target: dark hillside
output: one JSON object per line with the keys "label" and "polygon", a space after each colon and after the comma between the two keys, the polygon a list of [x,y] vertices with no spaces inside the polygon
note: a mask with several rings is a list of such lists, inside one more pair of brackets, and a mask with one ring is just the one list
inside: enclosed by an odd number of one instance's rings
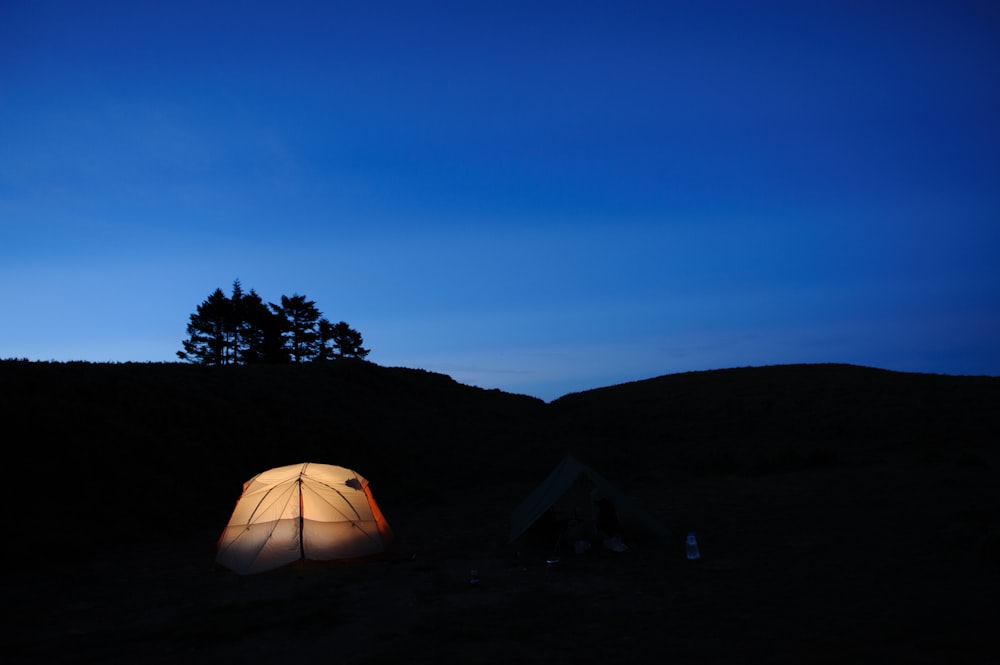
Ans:
{"label": "dark hillside", "polygon": [[[42,470],[51,499],[63,493],[73,500],[61,508],[64,524],[86,525],[73,535],[75,551],[85,550],[87,537],[103,541],[105,532],[137,539],[176,537],[178,529],[216,528],[226,520],[243,482],[264,469],[302,461],[324,461],[354,468],[368,476],[391,505],[394,491],[433,500],[442,493],[442,475],[450,486],[476,483],[511,471],[515,460],[539,443],[533,425],[546,405],[537,399],[464,386],[441,374],[348,361],[298,366],[205,367],[182,364],[35,363],[7,361],[0,364],[3,421],[10,432],[24,432],[11,451],[21,469]],[[39,537],[76,532],[46,529]],[[474,467],[475,475],[451,472]],[[489,454],[496,449],[511,453],[500,457]],[[33,473],[22,482],[37,483]]]}
{"label": "dark hillside", "polygon": [[[441,374],[353,361],[314,365],[211,368],[180,364],[105,364],[0,362],[0,404],[7,454],[10,552],[15,560],[3,577],[7,601],[18,610],[0,647],[17,662],[212,663],[331,657],[346,665],[385,663],[522,663],[647,661],[651,652],[670,663],[1000,663],[995,631],[1000,615],[1000,379],[899,373],[847,365],[792,365],[684,373],[571,394],[547,404],[534,398],[464,386]],[[214,546],[245,480],[270,467],[304,461],[344,465],[363,473],[399,540],[391,559],[374,563],[295,568],[242,578],[214,568]],[[506,543],[510,512],[568,451],[594,467],[675,532],[671,541],[652,547],[633,541],[626,553],[558,551],[559,564]],[[681,541],[689,528],[697,531],[703,558],[687,562]],[[469,587],[470,568],[481,572],[482,584]]]}
{"label": "dark hillside", "polygon": [[751,472],[778,468],[883,462],[889,459],[971,461],[995,452],[1000,437],[1000,378],[903,373],[849,365],[788,365],[683,373],[567,395],[551,403],[550,417],[561,426],[561,435],[576,438],[591,458],[639,454],[667,471],[705,473]]}
{"label": "dark hillside", "polygon": [[[20,469],[44,468],[53,492],[65,491],[75,497],[64,519],[76,523],[102,511],[101,524],[115,533],[152,527],[134,515],[158,516],[156,528],[135,538],[171,536],[174,529],[218,524],[226,517],[243,481],[266,468],[302,461],[325,461],[355,468],[371,478],[390,505],[398,496],[436,501],[451,488],[543,477],[565,452],[573,452],[622,479],[641,477],[653,482],[678,475],[748,473],[887,461],[899,457],[912,461],[982,462],[994,454],[1000,435],[1000,378],[909,374],[845,365],[795,365],[683,373],[572,394],[547,404],[533,398],[461,385],[442,374],[349,361],[298,366],[206,367],[179,364],[4,363],[0,364],[4,422],[8,431],[29,433],[12,447]],[[167,511],[185,510],[192,519],[172,520]],[[101,537],[90,525],[85,533]]]}

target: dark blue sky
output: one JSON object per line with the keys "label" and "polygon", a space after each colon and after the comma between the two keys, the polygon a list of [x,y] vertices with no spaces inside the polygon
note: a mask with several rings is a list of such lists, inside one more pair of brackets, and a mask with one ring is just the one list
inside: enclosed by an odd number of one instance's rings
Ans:
{"label": "dark blue sky", "polygon": [[1000,375],[1000,11],[990,2],[297,2],[64,2],[4,0],[0,13],[0,357],[104,361],[175,360],[189,315],[217,286],[228,292],[235,278],[270,302],[295,293],[307,295],[333,321],[344,320],[363,333],[374,363],[447,372],[460,382],[552,399],[564,393],[681,371],[796,362],[849,362],[899,370]]}

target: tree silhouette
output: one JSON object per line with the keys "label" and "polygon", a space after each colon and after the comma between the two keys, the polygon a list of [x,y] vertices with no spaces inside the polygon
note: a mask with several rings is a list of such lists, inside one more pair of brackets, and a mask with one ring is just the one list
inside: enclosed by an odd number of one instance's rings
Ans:
{"label": "tree silhouette", "polygon": [[189,337],[182,342],[183,350],[177,352],[178,357],[195,363],[213,365],[236,362],[230,351],[232,311],[231,302],[218,287],[209,297],[198,306],[196,313],[190,315],[190,319],[186,330]]}
{"label": "tree silhouette", "polygon": [[289,354],[284,344],[283,333],[283,321],[269,308],[255,291],[251,289],[235,306],[240,334],[239,359],[246,364],[271,363],[283,363],[289,361]]}
{"label": "tree silhouette", "polygon": [[328,343],[336,353],[337,357],[364,358],[369,354],[370,350],[363,348],[363,339],[361,334],[349,326],[346,322],[342,321],[332,325],[324,319],[320,323],[320,331],[321,345],[325,352]]}
{"label": "tree silhouette", "polygon": [[286,345],[294,362],[304,362],[316,358],[319,354],[319,337],[317,326],[322,314],[316,307],[314,302],[307,300],[304,295],[295,294],[290,297],[282,296],[280,305],[271,304],[272,310],[284,319],[285,325],[283,329]]}
{"label": "tree silhouette", "polygon": [[233,282],[232,296],[227,298],[221,289],[216,289],[191,315],[186,331],[189,337],[182,341],[183,350],[176,353],[179,358],[193,363],[209,365],[304,362],[347,357],[364,358],[370,351],[362,347],[362,336],[344,321],[334,325],[324,318],[314,302],[302,295],[282,296],[279,304],[267,303],[252,289],[245,293],[238,279]]}
{"label": "tree silhouette", "polygon": [[321,318],[318,322],[317,329],[319,345],[319,352],[316,358],[317,361],[329,360],[333,358],[333,351],[331,343],[333,325],[325,318]]}

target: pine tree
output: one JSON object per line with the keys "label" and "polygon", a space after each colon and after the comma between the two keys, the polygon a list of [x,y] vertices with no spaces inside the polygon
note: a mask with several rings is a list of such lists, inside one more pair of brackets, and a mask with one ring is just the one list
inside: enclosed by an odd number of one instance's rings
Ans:
{"label": "pine tree", "polygon": [[320,355],[319,344],[318,321],[322,318],[322,314],[316,307],[313,301],[306,300],[305,296],[294,293],[292,297],[282,296],[280,305],[270,304],[272,311],[283,319],[284,326],[283,330],[287,348],[294,362],[304,362],[312,360]]}
{"label": "pine tree", "polygon": [[186,330],[189,338],[181,342],[184,350],[176,352],[179,358],[193,363],[209,365],[225,364],[236,361],[231,352],[232,324],[232,303],[218,287],[209,297],[198,306],[196,313],[190,315],[189,323]]}
{"label": "pine tree", "polygon": [[242,297],[238,310],[240,326],[240,338],[239,357],[241,362],[245,364],[274,363],[289,363],[289,355],[284,346],[283,331],[283,320],[270,309],[252,288],[249,293]]}
{"label": "pine tree", "polygon": [[339,358],[355,358],[364,359],[371,350],[363,348],[363,339],[361,333],[353,329],[346,322],[342,321],[331,326],[328,321],[324,327],[321,321],[321,336],[323,340],[324,349],[328,341]]}
{"label": "pine tree", "polygon": [[331,342],[333,334],[333,325],[325,318],[321,318],[318,322],[317,329],[319,341],[319,352],[316,358],[317,361],[330,360],[333,356],[333,351]]}

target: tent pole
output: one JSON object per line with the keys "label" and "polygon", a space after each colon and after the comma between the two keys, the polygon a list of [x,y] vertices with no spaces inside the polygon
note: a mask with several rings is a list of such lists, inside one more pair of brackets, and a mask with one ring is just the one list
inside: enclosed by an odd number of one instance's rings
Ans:
{"label": "tent pole", "polygon": [[297,482],[299,503],[299,536],[300,558],[301,562],[305,560],[304,543],[304,526],[303,507],[302,484],[301,474],[296,482]]}

